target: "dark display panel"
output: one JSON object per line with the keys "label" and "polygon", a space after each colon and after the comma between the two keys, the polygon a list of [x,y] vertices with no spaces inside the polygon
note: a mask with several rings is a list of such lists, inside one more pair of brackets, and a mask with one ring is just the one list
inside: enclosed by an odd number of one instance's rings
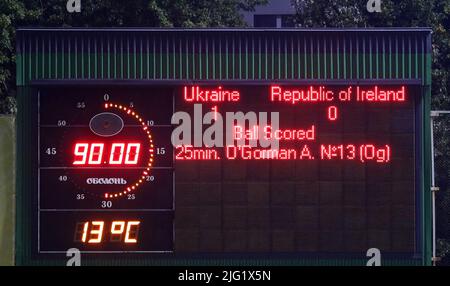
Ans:
{"label": "dark display panel", "polygon": [[[415,173],[416,157],[416,99],[419,95],[418,87],[401,85],[357,85],[313,86],[263,84],[259,85],[180,85],[169,87],[81,87],[41,89],[39,93],[39,239],[41,252],[65,251],[73,246],[85,251],[114,251],[147,252],[170,251],[181,254],[263,253],[300,255],[319,254],[365,253],[368,248],[377,247],[384,253],[415,253],[417,248],[415,208],[417,203]],[[255,126],[247,122],[232,131],[233,139],[275,136],[279,146],[278,152],[267,152],[270,148],[226,143],[227,112],[248,114],[254,112],[258,121],[261,112],[266,112],[270,123],[272,112],[278,112],[279,126],[268,123],[269,129],[259,123]],[[171,118],[179,110],[190,117],[190,143],[172,146],[171,133],[179,126],[171,123]],[[205,118],[207,112],[223,119],[223,141],[219,147],[206,144],[210,125]],[[111,240],[96,240],[100,227],[103,231],[102,238]],[[129,225],[128,244],[116,242],[125,240]],[[85,242],[92,238],[94,243],[80,243],[84,236]],[[132,242],[137,233],[141,243]],[[140,184],[128,191],[136,183]]]}

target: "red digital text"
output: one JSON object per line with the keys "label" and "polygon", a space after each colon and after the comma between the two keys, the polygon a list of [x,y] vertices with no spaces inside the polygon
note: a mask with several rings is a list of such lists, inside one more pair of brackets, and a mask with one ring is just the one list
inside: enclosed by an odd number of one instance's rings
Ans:
{"label": "red digital text", "polygon": [[105,143],[76,143],[73,152],[74,158],[73,165],[98,165],[102,164],[119,165],[125,164],[126,165],[136,165],[138,162],[141,144],[139,143],[112,143],[105,152]]}
{"label": "red digital text", "polygon": [[[322,144],[318,145],[306,144],[302,144],[295,148],[261,148],[245,145],[243,146],[229,145],[224,148],[224,158],[228,160],[310,160],[331,161],[335,160],[346,161],[353,161],[363,163],[372,162],[380,164],[385,164],[391,162],[391,145],[385,145],[378,146],[374,144]],[[186,146],[182,145],[176,147],[176,160],[219,160],[222,158],[219,151],[215,148],[196,148],[192,146]]]}
{"label": "red digital text", "polygon": [[216,88],[211,88],[209,89],[198,86],[184,86],[183,93],[183,97],[186,102],[235,102],[239,101],[240,97],[240,92],[236,90],[228,90],[224,89],[220,86]]}

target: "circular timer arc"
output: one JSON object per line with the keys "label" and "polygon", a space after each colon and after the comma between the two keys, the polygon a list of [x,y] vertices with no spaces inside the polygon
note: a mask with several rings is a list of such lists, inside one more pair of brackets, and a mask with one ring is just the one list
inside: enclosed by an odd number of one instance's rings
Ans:
{"label": "circular timer arc", "polygon": [[115,109],[120,111],[133,118],[138,121],[143,130],[147,135],[149,142],[149,150],[150,156],[146,166],[144,170],[143,170],[139,179],[131,184],[125,187],[123,191],[119,192],[111,193],[105,193],[104,196],[106,198],[114,198],[121,197],[136,190],[144,181],[149,173],[151,167],[152,167],[154,155],[154,147],[152,137],[148,127],[139,115],[134,111],[130,108],[118,104],[110,103],[105,103],[105,109]]}

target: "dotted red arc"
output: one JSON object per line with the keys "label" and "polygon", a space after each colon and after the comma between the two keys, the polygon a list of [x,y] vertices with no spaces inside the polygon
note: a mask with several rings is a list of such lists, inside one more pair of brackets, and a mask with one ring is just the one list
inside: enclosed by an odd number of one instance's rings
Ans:
{"label": "dotted red arc", "polygon": [[123,191],[114,193],[105,193],[104,196],[106,198],[117,198],[132,192],[136,190],[144,181],[149,173],[151,167],[152,167],[154,156],[154,147],[152,137],[148,127],[140,116],[134,111],[130,108],[120,105],[112,103],[107,103],[104,105],[105,109],[116,109],[122,112],[138,121],[143,130],[147,135],[149,142],[149,147],[150,145],[149,151],[150,155],[149,160],[145,168],[142,172],[140,178],[132,184],[126,186]]}

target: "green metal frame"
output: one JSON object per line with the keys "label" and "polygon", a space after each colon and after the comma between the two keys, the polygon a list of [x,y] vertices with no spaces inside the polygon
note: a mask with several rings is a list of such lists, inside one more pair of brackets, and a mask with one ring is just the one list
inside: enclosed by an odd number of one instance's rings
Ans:
{"label": "green metal frame", "polygon": [[[195,82],[224,81],[234,82],[269,81],[284,81],[297,82],[324,81],[337,83],[347,81],[356,83],[371,80],[387,82],[402,81],[419,81],[422,87],[421,110],[423,117],[420,133],[422,139],[421,154],[421,214],[422,258],[414,260],[394,259],[383,260],[383,265],[431,265],[431,242],[430,127],[429,120],[431,89],[431,30],[427,28],[393,29],[277,29],[271,30],[243,29],[54,29],[23,28],[17,30],[17,76],[18,98],[17,132],[16,253],[16,265],[46,265],[63,264],[62,260],[33,260],[30,244],[31,230],[28,221],[33,208],[29,191],[34,189],[31,179],[34,175],[30,159],[34,156],[30,140],[37,123],[32,120],[36,107],[33,97],[34,81],[50,81],[54,83],[79,80],[118,84],[154,82],[189,81]],[[143,259],[127,259],[123,264],[170,265],[365,265],[366,259],[297,259],[261,260]],[[112,259],[99,261],[85,260],[88,264],[113,265],[119,263]]]}

